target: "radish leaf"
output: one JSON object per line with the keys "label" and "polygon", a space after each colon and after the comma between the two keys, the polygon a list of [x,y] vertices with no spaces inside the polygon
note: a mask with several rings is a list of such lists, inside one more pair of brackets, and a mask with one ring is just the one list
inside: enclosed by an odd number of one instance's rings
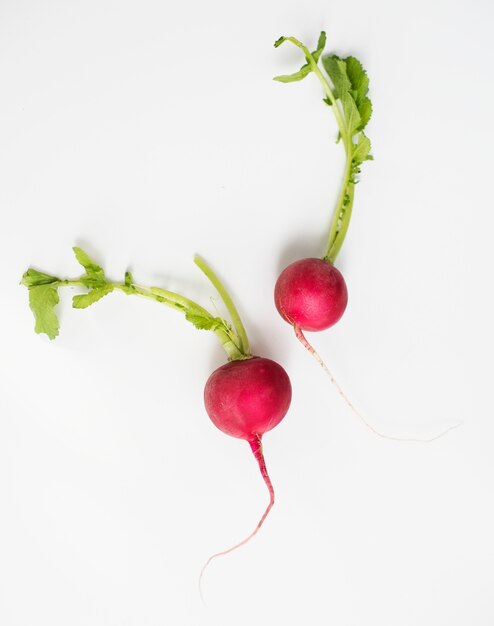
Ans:
{"label": "radish leaf", "polygon": [[369,79],[359,60],[352,56],[348,56],[344,61],[346,68],[346,72],[351,84],[352,94],[356,102],[358,107],[367,94],[369,85]]}
{"label": "radish leaf", "polygon": [[371,143],[367,136],[362,132],[358,138],[358,142],[353,152],[353,158],[356,163],[359,164],[363,163],[366,160],[372,160],[372,156],[370,156]]}
{"label": "radish leaf", "polygon": [[108,284],[104,286],[92,289],[86,294],[73,296],[73,308],[81,309],[86,308],[92,304],[96,302],[102,298],[106,295],[112,292],[114,288],[112,284]]}
{"label": "radish leaf", "polygon": [[324,68],[331,79],[334,87],[333,91],[335,99],[341,99],[342,95],[351,89],[352,85],[347,74],[345,61],[341,59],[336,55],[330,55],[323,57],[322,62]]}
{"label": "radish leaf", "polygon": [[360,131],[364,129],[369,121],[371,117],[372,113],[372,104],[369,98],[365,97],[358,106],[359,111],[361,120],[358,130]]}
{"label": "radish leaf", "polygon": [[215,330],[219,328],[224,325],[224,321],[218,317],[207,316],[197,312],[191,311],[187,311],[185,315],[185,319],[193,324],[197,329],[204,330]]}
{"label": "radish leaf", "polygon": [[37,284],[29,287],[29,304],[35,318],[35,332],[39,334],[44,333],[51,339],[55,339],[59,332],[59,321],[54,309],[59,301],[59,296],[56,284]]}
{"label": "radish leaf", "polygon": [[[369,85],[369,80],[367,74],[359,60],[352,56],[342,59],[336,55],[330,55],[323,58],[322,63],[332,82],[334,87],[333,91],[335,98],[341,100],[344,108],[347,100],[346,105],[350,112],[353,108],[349,104],[350,98],[355,105],[358,111],[360,119],[359,123],[355,130],[359,131],[364,129],[370,119],[372,111],[372,107],[371,102],[367,96]],[[344,110],[347,125],[351,125],[346,113]],[[328,97],[324,99],[327,104],[332,105]]]}
{"label": "radish leaf", "polygon": [[90,288],[101,287],[105,285],[106,283],[105,275],[103,269],[97,264],[93,262],[87,254],[80,247],[72,247],[77,260],[84,268],[86,271],[86,275],[81,277],[81,283]]}
{"label": "radish leaf", "polygon": [[360,114],[358,110],[357,106],[354,100],[349,92],[345,92],[342,96],[341,101],[342,101],[343,111],[347,127],[348,138],[352,138],[354,136],[358,129],[361,122]]}
{"label": "radish leaf", "polygon": [[[299,81],[306,77],[313,70],[309,62],[305,63],[299,71],[289,75],[281,75],[274,77],[274,80],[284,83],[295,82]],[[326,42],[326,33],[322,31],[319,38],[316,50],[311,53],[313,60],[317,63],[324,49]],[[278,47],[289,38],[281,37],[274,43],[275,47]]]}
{"label": "radish leaf", "polygon": [[29,268],[22,277],[21,284],[28,287],[51,284],[60,281],[57,277],[44,273],[38,271],[33,268]]}

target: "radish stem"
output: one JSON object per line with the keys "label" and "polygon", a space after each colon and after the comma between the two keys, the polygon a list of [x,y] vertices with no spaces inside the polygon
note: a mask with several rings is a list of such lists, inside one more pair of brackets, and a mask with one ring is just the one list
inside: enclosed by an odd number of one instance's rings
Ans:
{"label": "radish stem", "polygon": [[[283,82],[290,82],[301,79],[310,72],[314,73],[322,85],[326,97],[325,102],[331,107],[339,129],[339,139],[341,138],[345,149],[346,161],[340,191],[330,224],[328,240],[322,259],[327,262],[333,264],[340,250],[347,232],[352,212],[356,175],[360,172],[359,167],[362,162],[372,158],[369,154],[370,143],[362,131],[368,120],[369,115],[364,123],[360,124],[360,116],[361,110],[354,98],[361,98],[366,94],[357,94],[358,89],[351,82],[345,83],[345,92],[339,82],[341,75],[336,79],[325,64],[325,56],[323,60],[323,65],[334,84],[333,88],[321,70],[318,63],[326,41],[325,32],[320,37],[317,50],[313,53],[295,37],[281,37],[275,44],[275,48],[288,40],[302,51],[308,64],[300,72],[289,76],[279,76],[274,79]],[[360,67],[361,73],[360,78],[365,75],[365,71]],[[359,124],[355,125],[355,116],[358,116]],[[356,135],[359,135],[357,144],[353,141]],[[363,146],[364,142],[369,143],[365,150]]]}
{"label": "radish stem", "polygon": [[210,281],[217,290],[225,305],[232,320],[234,326],[236,330],[240,345],[239,348],[244,355],[250,356],[250,350],[249,341],[245,329],[235,305],[228,292],[218,277],[206,261],[197,255],[194,258],[194,262]]}
{"label": "radish stem", "polygon": [[126,272],[124,282],[115,282],[107,280],[103,269],[93,261],[89,257],[81,248],[74,247],[75,256],[87,272],[76,279],[63,279],[29,268],[24,274],[21,282],[28,288],[30,295],[30,305],[36,320],[35,332],[47,334],[53,340],[58,334],[59,322],[54,308],[59,300],[58,289],[64,286],[85,288],[89,292],[73,297],[73,308],[85,308],[114,291],[120,291],[128,295],[137,295],[166,305],[184,314],[187,320],[198,328],[214,332],[227,354],[230,361],[249,359],[251,357],[247,335],[235,305],[219,279],[204,260],[196,258],[196,263],[218,290],[226,305],[237,331],[226,321],[214,315],[194,301],[179,294],[157,287],[147,287],[135,283],[130,272]]}

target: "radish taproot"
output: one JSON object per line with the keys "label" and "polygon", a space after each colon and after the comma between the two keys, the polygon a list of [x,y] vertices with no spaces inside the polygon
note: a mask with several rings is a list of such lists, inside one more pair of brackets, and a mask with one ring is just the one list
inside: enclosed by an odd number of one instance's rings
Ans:
{"label": "radish taproot", "polygon": [[[372,426],[355,407],[335,379],[323,360],[306,338],[304,331],[318,332],[330,328],[340,320],[347,306],[348,294],[344,278],[334,264],[346,236],[352,213],[355,189],[363,162],[372,160],[370,139],[363,133],[372,114],[372,105],[368,96],[369,82],[367,74],[359,60],[352,56],[341,58],[334,54],[322,56],[327,41],[324,30],[319,37],[316,49],[312,52],[295,37],[280,37],[274,44],[276,48],[286,42],[290,42],[302,51],[306,62],[299,71],[289,75],[276,76],[274,80],[284,83],[298,82],[313,72],[321,83],[324,93],[323,102],[331,108],[338,126],[337,143],[343,143],[346,159],[342,183],[330,225],[326,248],[321,258],[307,258],[295,261],[283,269],[276,282],[274,293],[275,306],[283,319],[293,327],[296,337],[315,359],[327,374],[350,409],[373,433],[384,438],[402,441],[428,442],[438,438],[462,423],[457,423],[434,437],[421,439],[393,437],[381,433]],[[319,65],[320,59],[326,75],[322,71]]]}
{"label": "radish taproot", "polygon": [[274,490],[266,468],[262,445],[262,436],[281,422],[289,409],[292,393],[290,379],[281,365],[269,359],[252,355],[248,338],[239,314],[228,292],[218,277],[203,259],[195,257],[194,261],[215,287],[224,302],[233,324],[213,314],[195,302],[179,294],[156,287],[146,287],[136,284],[131,273],[126,271],[124,282],[108,282],[102,267],[97,264],[81,248],[73,247],[76,258],[86,271],[77,279],[63,279],[29,268],[20,281],[29,289],[29,303],[35,317],[35,332],[45,334],[52,340],[59,334],[59,322],[55,308],[59,301],[58,288],[65,286],[74,286],[86,288],[88,293],[73,296],[73,308],[86,308],[113,291],[120,291],[128,295],[138,295],[166,305],[180,312],[197,328],[214,332],[227,354],[229,361],[214,371],[207,380],[204,391],[204,401],[207,414],[216,427],[227,434],[247,441],[257,461],[261,474],[269,493],[269,503],[253,532],[245,539],[234,546],[209,558],[206,565],[215,557],[228,553],[246,543],[258,532],[274,503]]}

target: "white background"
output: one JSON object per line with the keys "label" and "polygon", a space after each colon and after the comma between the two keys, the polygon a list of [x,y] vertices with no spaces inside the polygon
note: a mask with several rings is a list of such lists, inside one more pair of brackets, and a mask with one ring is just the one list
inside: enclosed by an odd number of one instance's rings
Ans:
{"label": "white background", "polygon": [[[387,0],[204,2],[114,1],[2,1],[0,9],[1,342],[0,379],[0,624],[7,626],[174,626],[301,623],[316,626],[491,626],[494,622],[494,472],[492,286],[492,5],[488,0],[392,2]],[[70,248],[82,244],[115,280],[130,266],[137,281],[177,290],[209,306],[214,291],[191,261],[199,251],[230,286],[257,352],[283,363],[293,380],[293,403],[285,421],[265,438],[265,452],[278,500],[261,533],[246,547],[212,564],[204,579],[205,609],[197,592],[197,576],[205,558],[250,533],[267,503],[267,493],[247,444],[224,436],[212,426],[201,403],[204,381],[225,358],[214,335],[197,331],[172,310],[115,293],[83,312],[70,309],[70,293],[62,293],[60,338],[53,342],[34,334],[26,291],[17,283],[28,265],[68,277],[80,274]],[[462,419],[465,425],[432,444],[415,444],[379,439],[362,426],[274,310],[272,292],[277,273],[292,259],[321,254],[343,167],[343,147],[334,145],[335,125],[315,77],[291,86],[274,83],[272,75],[296,70],[303,62],[296,48],[271,46],[281,34],[293,34],[313,46],[322,28],[328,31],[328,51],[359,56],[368,70],[375,113],[368,128],[376,161],[365,164],[349,234],[338,263],[348,282],[350,300],[346,316],[333,330],[310,337],[354,402],[378,429],[399,437],[429,437]]]}

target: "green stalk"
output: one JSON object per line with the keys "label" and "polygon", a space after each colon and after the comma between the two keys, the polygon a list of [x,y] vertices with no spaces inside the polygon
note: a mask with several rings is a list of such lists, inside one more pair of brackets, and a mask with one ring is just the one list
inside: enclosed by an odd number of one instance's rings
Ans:
{"label": "green stalk", "polygon": [[220,317],[213,315],[207,310],[192,300],[181,295],[158,287],[148,287],[136,284],[130,272],[126,272],[124,282],[111,282],[106,279],[103,268],[96,263],[80,248],[76,246],[73,249],[77,260],[87,272],[77,279],[64,279],[30,268],[24,274],[20,283],[29,289],[29,302],[35,318],[35,332],[46,334],[50,339],[54,339],[59,333],[59,321],[54,308],[59,303],[58,288],[62,286],[78,286],[88,290],[86,294],[74,296],[73,301],[74,308],[86,308],[114,290],[118,290],[128,295],[138,295],[166,305],[184,314],[186,319],[198,329],[214,331],[230,360],[239,360],[251,358],[249,344],[246,332],[236,308],[224,285],[205,261],[196,256],[195,262],[219,292],[231,316],[234,326]]}
{"label": "green stalk", "polygon": [[194,262],[201,270],[211,282],[218,292],[224,303],[228,311],[236,331],[239,341],[239,349],[246,355],[250,356],[250,349],[248,337],[238,312],[228,292],[222,283],[219,278],[205,260],[196,255],[194,258]]}
{"label": "green stalk", "polygon": [[[205,309],[195,302],[180,295],[160,288],[153,287],[149,289],[138,285],[130,285],[136,289],[137,295],[153,299],[182,312],[188,312],[199,313],[213,320],[213,316]],[[213,331],[217,337],[228,356],[229,360],[240,360],[246,358],[245,354],[236,335],[228,330],[226,326],[213,329]],[[119,288],[126,293],[131,293],[125,285],[123,289],[120,284]]]}
{"label": "green stalk", "polygon": [[333,264],[342,245],[348,228],[352,212],[354,195],[354,184],[351,179],[352,157],[351,148],[345,146],[346,156],[346,162],[343,180],[337,202],[330,225],[330,229],[326,248],[322,259]]}
{"label": "green stalk", "polygon": [[[344,241],[352,215],[353,204],[353,200],[355,193],[355,183],[349,180],[346,188],[342,188],[336,211],[331,224],[331,228],[327,248],[322,259],[333,265]],[[337,224],[340,217],[346,194],[348,194],[348,198],[343,215],[341,217],[341,222],[336,232]],[[334,228],[334,234],[332,234]]]}
{"label": "green stalk", "polygon": [[[147,287],[133,283],[129,284],[114,282],[107,282],[106,285],[112,289],[121,291],[127,295],[137,295],[164,304],[169,307],[184,314],[198,315],[207,319],[213,320],[214,316],[204,308],[195,302],[179,294],[156,287]],[[214,334],[216,335],[228,356],[229,360],[241,360],[250,357],[250,353],[244,351],[240,340],[235,333],[228,329],[226,324],[213,329]],[[86,287],[80,279],[68,279],[54,282],[54,286],[75,286]]]}
{"label": "green stalk", "polygon": [[339,102],[336,98],[332,88],[309,49],[294,37],[283,37],[280,41],[289,41],[302,51],[311,70],[317,77],[330,104],[338,126],[339,134],[344,146],[346,158],[345,168],[339,194],[330,224],[329,233],[326,247],[322,259],[333,265],[340,250],[347,232],[352,212],[354,195],[354,181],[352,175],[354,148],[353,137],[350,136]]}

